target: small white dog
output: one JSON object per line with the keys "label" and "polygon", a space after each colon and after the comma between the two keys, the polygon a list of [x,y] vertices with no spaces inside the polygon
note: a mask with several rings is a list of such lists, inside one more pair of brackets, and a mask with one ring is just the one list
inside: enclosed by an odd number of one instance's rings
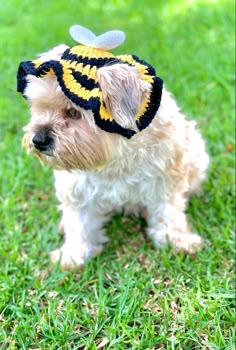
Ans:
{"label": "small white dog", "polygon": [[21,62],[18,72],[18,91],[22,92],[29,102],[32,115],[30,122],[25,128],[26,133],[22,142],[28,151],[36,154],[41,160],[55,169],[55,181],[56,193],[62,213],[62,224],[65,235],[65,243],[61,248],[51,253],[51,258],[54,263],[60,261],[62,268],[72,268],[83,265],[87,259],[101,252],[103,245],[107,240],[103,226],[115,212],[133,213],[137,214],[144,213],[148,225],[147,232],[157,247],[171,244],[177,249],[192,253],[201,247],[202,239],[189,228],[185,212],[189,196],[198,191],[206,175],[209,160],[202,137],[196,129],[195,122],[186,120],[171,96],[162,86],[162,80],[155,75],[155,70],[148,64],[134,55],[114,56],[106,50],[119,45],[124,39],[124,34],[119,31],[112,31],[97,37],[91,32],[79,26],[73,26],[70,34],[83,45],[78,45],[70,49],[62,45],[42,55],[35,61]]}

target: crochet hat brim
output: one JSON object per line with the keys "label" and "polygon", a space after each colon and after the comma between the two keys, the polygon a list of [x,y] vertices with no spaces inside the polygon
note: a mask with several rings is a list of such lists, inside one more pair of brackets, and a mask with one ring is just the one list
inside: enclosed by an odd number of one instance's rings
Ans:
{"label": "crochet hat brim", "polygon": [[136,132],[128,128],[124,128],[116,122],[110,113],[107,109],[103,98],[103,94],[96,77],[97,69],[109,64],[124,63],[137,68],[142,74],[142,79],[148,81],[151,85],[149,98],[145,101],[142,112],[135,116],[135,121],[139,131],[145,129],[152,121],[160,105],[161,100],[163,83],[161,79],[155,75],[155,71],[153,67],[144,61],[133,55],[127,55],[115,56],[108,52],[102,52],[102,57],[98,57],[98,51],[100,56],[102,51],[83,46],[78,46],[71,49],[67,49],[63,54],[60,61],[52,60],[42,63],[38,61],[27,61],[20,63],[17,75],[17,90],[24,95],[25,89],[27,85],[27,76],[32,75],[39,78],[49,75],[55,75],[63,93],[70,100],[76,105],[86,110],[92,110],[93,112],[96,124],[102,129],[108,132],[120,134],[128,138],[132,137]]}

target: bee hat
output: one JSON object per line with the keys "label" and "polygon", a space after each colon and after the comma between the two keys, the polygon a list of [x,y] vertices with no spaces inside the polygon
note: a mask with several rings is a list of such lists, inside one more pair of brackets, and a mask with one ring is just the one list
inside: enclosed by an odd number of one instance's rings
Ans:
{"label": "bee hat", "polygon": [[32,75],[39,78],[49,75],[55,75],[63,93],[69,99],[76,105],[86,110],[92,110],[97,126],[108,132],[120,134],[128,138],[132,137],[137,132],[128,128],[124,128],[115,121],[105,104],[103,94],[97,79],[97,70],[102,67],[119,63],[129,64],[132,67],[136,67],[142,80],[149,83],[151,87],[149,95],[146,99],[139,107],[138,111],[135,116],[135,121],[138,131],[145,129],[151,122],[160,106],[163,82],[160,78],[156,76],[155,70],[151,65],[134,55],[123,55],[115,56],[111,53],[107,51],[118,46],[123,43],[125,39],[125,35],[122,31],[116,30],[110,31],[98,36],[82,26],[75,25],[70,28],[70,33],[73,39],[81,44],[65,50],[59,61],[53,60],[42,62],[38,60],[21,62],[18,69],[17,78],[17,90],[23,94],[27,85],[27,75]]}

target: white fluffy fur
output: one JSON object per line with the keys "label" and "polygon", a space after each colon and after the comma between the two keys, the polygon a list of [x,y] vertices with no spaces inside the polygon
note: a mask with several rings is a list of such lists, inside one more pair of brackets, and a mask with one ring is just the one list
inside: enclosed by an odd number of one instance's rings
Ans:
{"label": "white fluffy fur", "polygon": [[[55,170],[55,179],[56,195],[60,202],[60,209],[62,213],[62,223],[65,235],[65,243],[61,248],[51,253],[52,262],[57,262],[60,258],[62,268],[71,268],[83,265],[86,259],[100,252],[107,238],[103,228],[105,222],[116,212],[135,213],[146,212],[147,232],[156,246],[165,246],[168,242],[178,249],[192,253],[201,247],[202,239],[196,234],[191,232],[186,219],[185,211],[189,196],[199,190],[201,182],[204,180],[209,161],[201,135],[196,129],[195,122],[186,120],[169,93],[164,89],[161,105],[152,123],[144,130],[133,137],[129,140],[121,136],[117,136],[103,132],[100,138],[107,137],[113,147],[112,156],[107,157],[107,162],[102,166],[98,166],[93,169],[83,170],[75,169],[71,171],[63,170]],[[56,110],[60,104],[66,105],[70,104],[62,94],[55,80],[46,86],[42,79],[31,79],[27,89],[27,96],[30,101],[33,115],[31,121],[26,130],[32,134],[40,121],[40,125],[48,123],[48,114],[43,112],[42,105],[50,105],[50,111],[54,104]],[[102,132],[91,122],[91,112],[88,113],[89,121],[86,129],[95,134]],[[139,92],[140,96],[144,93],[143,86]],[[101,85],[106,86],[106,81],[102,80]],[[106,94],[110,92],[108,83]],[[130,114],[127,118],[128,125],[130,120]]]}

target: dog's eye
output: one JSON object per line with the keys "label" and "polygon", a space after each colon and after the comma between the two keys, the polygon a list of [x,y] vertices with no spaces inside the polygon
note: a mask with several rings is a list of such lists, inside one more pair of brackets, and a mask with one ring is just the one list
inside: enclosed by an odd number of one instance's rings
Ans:
{"label": "dog's eye", "polygon": [[81,117],[81,113],[77,110],[72,108],[70,109],[69,109],[65,111],[65,115],[67,118],[74,119],[80,119]]}

